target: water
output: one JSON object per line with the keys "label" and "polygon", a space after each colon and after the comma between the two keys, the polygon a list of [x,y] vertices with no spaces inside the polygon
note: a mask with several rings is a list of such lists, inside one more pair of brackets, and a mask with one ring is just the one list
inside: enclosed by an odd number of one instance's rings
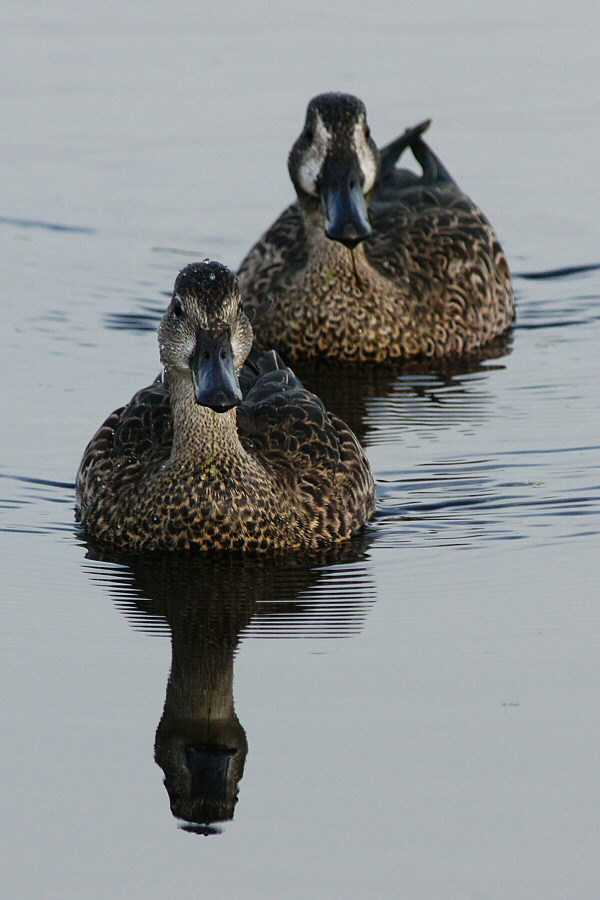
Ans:
{"label": "water", "polygon": [[[4,2],[2,289],[3,401],[2,499],[4,884],[7,897],[154,898],[187,894],[226,897],[590,898],[598,896],[599,523],[600,270],[600,255],[598,15],[595,4],[354,3],[335,13],[318,3],[282,4],[27,4]],[[440,369],[383,367],[357,375],[322,366],[301,373],[360,433],[376,475],[380,507],[373,525],[340,555],[326,554],[311,565],[228,560],[176,565],[101,558],[73,527],[74,477],[84,445],[105,415],[154,377],[159,363],[154,329],[180,266],[208,255],[235,267],[253,241],[293,197],[284,162],[311,95],[327,89],[346,89],[364,98],[375,138],[383,144],[411,123],[432,115],[431,141],[446,165],[495,222],[515,274],[519,319],[506,344],[477,364]],[[214,707],[223,713],[223,733],[211,737],[236,752],[213,756],[212,809],[234,817],[206,828],[186,822],[180,760],[194,767]]]}

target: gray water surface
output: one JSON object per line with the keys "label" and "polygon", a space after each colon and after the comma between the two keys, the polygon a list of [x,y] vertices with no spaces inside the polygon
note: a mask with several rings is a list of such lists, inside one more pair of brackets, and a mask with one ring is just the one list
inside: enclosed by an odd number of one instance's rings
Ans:
{"label": "gray water surface", "polygon": [[[598,13],[595,2],[500,3],[296,3],[82,3],[3,3],[2,359],[4,372],[0,528],[2,533],[3,877],[5,896],[13,898],[117,898],[210,897],[591,900],[599,895],[600,475],[600,249]],[[387,366],[359,372],[321,364],[300,374],[359,433],[373,467],[379,496],[377,518],[350,546],[308,562],[241,559],[136,560],[101,555],[73,525],[74,477],[84,446],[103,419],[159,371],[155,328],[181,266],[209,255],[235,268],[250,245],[293,197],[285,162],[311,96],[331,88],[351,91],[365,100],[374,137],[382,145],[413,123],[432,116],[431,143],[449,169],[495,224],[515,273],[518,319],[507,340],[477,362],[436,368]],[[210,732],[216,709],[221,717],[220,733]]]}

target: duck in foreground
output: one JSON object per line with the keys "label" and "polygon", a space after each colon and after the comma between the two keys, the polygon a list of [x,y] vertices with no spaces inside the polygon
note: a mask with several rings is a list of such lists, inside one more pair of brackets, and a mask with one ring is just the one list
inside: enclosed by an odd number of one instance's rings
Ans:
{"label": "duck in foreground", "polygon": [[136,394],[127,406],[113,412],[87,446],[76,479],[76,513],[91,537],[134,550],[214,549],[264,551],[309,550],[344,541],[357,531],[374,512],[375,492],[370,466],[352,431],[340,420],[327,412],[319,398],[307,391],[274,351],[263,352],[252,347],[253,331],[242,305],[235,275],[215,261],[189,265],[178,275],[172,299],[160,325],[158,337],[164,375]]}
{"label": "duck in foreground", "polygon": [[[514,319],[514,297],[508,263],[494,230],[479,208],[466,196],[422,138],[429,121],[409,130],[379,152],[370,134],[363,102],[349,94],[320,94],[309,103],[304,128],[289,154],[288,167],[298,201],[286,209],[243,260],[238,274],[242,293],[252,307],[272,299],[272,310],[261,320],[257,340],[294,358],[326,356],[347,360],[383,360],[396,358],[435,357],[472,353],[506,330]],[[423,171],[420,176],[395,166],[403,151],[409,147]]]}

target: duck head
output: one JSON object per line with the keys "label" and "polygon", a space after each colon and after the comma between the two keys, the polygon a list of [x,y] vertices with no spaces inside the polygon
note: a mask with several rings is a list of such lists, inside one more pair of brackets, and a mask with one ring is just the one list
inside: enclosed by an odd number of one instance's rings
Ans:
{"label": "duck head", "polygon": [[196,402],[217,412],[225,412],[240,404],[242,397],[238,374],[251,348],[253,336],[250,322],[244,313],[236,278],[228,268],[216,262],[207,260],[186,266],[177,277],[171,302],[161,322],[158,335],[161,360],[171,384],[191,380]]}
{"label": "duck head", "polygon": [[308,197],[316,198],[321,203],[325,221],[325,232],[327,237],[352,248],[371,235],[372,231],[368,216],[367,204],[369,195],[376,183],[380,168],[380,154],[367,126],[365,105],[355,96],[338,93],[326,93],[313,98],[308,105],[305,124],[301,134],[293,146],[288,159],[288,169],[301,203]]}

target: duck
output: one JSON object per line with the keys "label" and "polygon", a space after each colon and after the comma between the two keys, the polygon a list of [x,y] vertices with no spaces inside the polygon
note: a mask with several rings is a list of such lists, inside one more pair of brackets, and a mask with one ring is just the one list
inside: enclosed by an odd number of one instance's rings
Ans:
{"label": "duck", "polygon": [[157,331],[162,371],[156,380],[108,417],[85,449],[76,478],[76,516],[89,537],[103,544],[135,552],[193,550],[303,552],[341,543],[359,531],[375,510],[375,487],[369,463],[353,432],[301,383],[276,352],[260,350],[253,342],[252,314],[246,316],[235,274],[222,264],[207,260],[186,266],[176,277],[173,295]]}
{"label": "duck", "polygon": [[[297,197],[250,250],[238,269],[240,288],[250,309],[270,301],[272,306],[256,330],[256,339],[292,360],[328,357],[348,361],[382,361],[435,357],[456,357],[475,353],[509,328],[515,316],[514,295],[509,267],[495,230],[476,204],[465,194],[422,137],[432,120],[423,121],[380,150],[371,136],[363,101],[345,93],[324,93],[313,98],[308,105],[304,127],[289,154],[288,169]],[[396,166],[401,155],[409,147],[422,173]]]}

